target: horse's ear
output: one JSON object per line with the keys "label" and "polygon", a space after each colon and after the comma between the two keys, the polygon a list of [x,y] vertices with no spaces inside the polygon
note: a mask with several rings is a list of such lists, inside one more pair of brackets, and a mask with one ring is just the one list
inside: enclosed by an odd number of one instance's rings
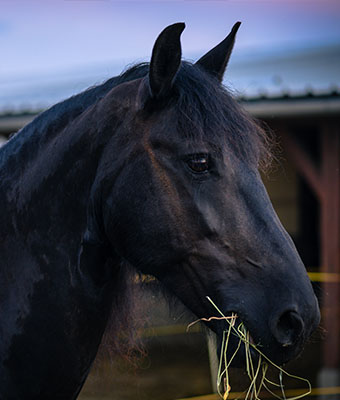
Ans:
{"label": "horse's ear", "polygon": [[217,77],[221,82],[226,69],[235,41],[235,37],[241,23],[242,22],[236,22],[231,31],[227,37],[215,47],[198,60],[196,64],[201,66],[203,68],[209,73]]}
{"label": "horse's ear", "polygon": [[158,37],[154,45],[150,64],[149,77],[149,85],[152,98],[157,98],[164,97],[169,93],[181,63],[181,48],[180,37],[185,27],[185,23],[176,23],[165,28]]}

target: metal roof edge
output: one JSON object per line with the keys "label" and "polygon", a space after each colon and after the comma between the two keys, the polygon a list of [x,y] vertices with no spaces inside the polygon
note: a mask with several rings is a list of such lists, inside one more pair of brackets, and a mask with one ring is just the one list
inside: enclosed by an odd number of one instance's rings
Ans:
{"label": "metal roof edge", "polygon": [[[340,116],[340,95],[327,98],[283,98],[274,100],[269,98],[260,99],[244,100],[241,99],[240,102],[249,113],[255,117],[260,118],[290,117],[323,116]],[[18,130],[33,120],[40,112],[31,112],[33,113],[4,114],[0,116],[0,132],[13,132]]]}
{"label": "metal roof edge", "polygon": [[30,122],[37,116],[38,112],[37,113],[27,114],[9,115],[1,116],[0,114],[0,131],[6,132],[11,132],[19,130]]}
{"label": "metal roof edge", "polygon": [[331,116],[336,115],[340,116],[340,97],[329,97],[331,98],[313,99],[291,99],[293,98],[272,101],[274,100],[267,99],[252,101],[241,101],[241,103],[249,113],[258,118],[292,117],[313,116]]}

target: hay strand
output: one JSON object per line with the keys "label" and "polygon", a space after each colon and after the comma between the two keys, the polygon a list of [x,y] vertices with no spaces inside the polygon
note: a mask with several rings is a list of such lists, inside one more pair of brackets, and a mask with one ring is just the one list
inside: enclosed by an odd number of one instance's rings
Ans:
{"label": "hay strand", "polygon": [[[298,400],[311,394],[311,383],[306,379],[290,374],[272,361],[263,353],[258,348],[255,344],[250,342],[250,334],[242,322],[237,326],[234,325],[238,316],[234,313],[230,316],[225,316],[209,296],[208,300],[214,307],[220,315],[219,317],[214,316],[209,318],[202,318],[193,322],[187,326],[187,330],[199,321],[209,322],[213,320],[224,320],[227,324],[227,329],[223,331],[222,343],[216,384],[218,394],[223,400],[227,400],[230,394],[231,388],[228,370],[232,362],[239,350],[244,343],[246,364],[246,372],[250,381],[248,389],[243,392],[244,400],[261,400],[260,393],[264,389],[277,399],[284,400]],[[290,378],[301,381],[307,384],[308,388],[305,393],[294,397],[286,398],[283,380],[284,375]],[[235,351],[228,361],[227,351],[230,338],[232,334],[238,337],[239,341]],[[278,383],[272,381],[266,377],[269,366],[279,371]],[[258,361],[255,366],[252,357],[251,349],[255,350],[258,354]],[[281,395],[274,392],[270,387],[270,385],[280,389]]]}

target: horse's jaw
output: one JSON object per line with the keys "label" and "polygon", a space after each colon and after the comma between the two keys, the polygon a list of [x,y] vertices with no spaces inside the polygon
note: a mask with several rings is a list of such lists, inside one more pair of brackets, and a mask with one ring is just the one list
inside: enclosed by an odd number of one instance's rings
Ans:
{"label": "horse's jaw", "polygon": [[[182,301],[186,307],[200,319],[218,336],[218,353],[220,357],[222,347],[222,343],[226,338],[230,324],[224,317],[236,316],[230,335],[227,353],[228,358],[233,357],[232,367],[244,367],[246,363],[246,348],[247,346],[254,362],[261,356],[263,360],[268,359],[278,365],[282,365],[295,358],[300,354],[306,341],[319,324],[320,318],[318,303],[308,278],[300,277],[300,289],[309,296],[296,296],[293,302],[292,297],[295,291],[289,290],[291,283],[290,279],[283,285],[277,286],[271,282],[267,283],[265,277],[255,285],[251,277],[255,274],[259,275],[260,271],[255,270],[253,266],[244,266],[243,273],[235,272],[241,268],[230,259],[230,268],[219,268],[205,267],[203,277],[196,263],[199,258],[193,257],[195,261],[185,262],[180,265],[172,266],[171,277],[164,276],[160,277],[166,288]],[[277,272],[277,282],[282,282],[283,278]],[[243,335],[247,335],[246,340],[242,340],[239,328]],[[246,268],[253,268],[252,273]],[[207,258],[204,256],[207,266]],[[237,354],[233,356],[238,348]]]}

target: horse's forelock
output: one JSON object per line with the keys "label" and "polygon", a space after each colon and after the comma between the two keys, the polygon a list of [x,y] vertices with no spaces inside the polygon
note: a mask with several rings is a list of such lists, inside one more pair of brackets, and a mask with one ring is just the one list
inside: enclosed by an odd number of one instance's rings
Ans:
{"label": "horse's forelock", "polygon": [[216,78],[210,76],[198,66],[183,62],[181,70],[176,79],[176,86],[178,94],[178,112],[182,115],[179,119],[180,130],[203,141],[207,140],[223,148],[227,148],[248,163],[254,164],[264,169],[270,164],[272,157],[273,140],[270,133],[248,114],[229,92]]}

